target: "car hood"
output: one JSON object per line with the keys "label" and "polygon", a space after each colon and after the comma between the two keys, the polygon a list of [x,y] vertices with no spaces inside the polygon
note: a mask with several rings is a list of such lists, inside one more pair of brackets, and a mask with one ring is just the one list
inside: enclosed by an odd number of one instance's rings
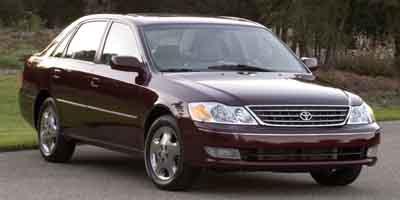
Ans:
{"label": "car hood", "polygon": [[295,79],[294,74],[276,73],[251,73],[225,72],[218,73],[214,72],[198,72],[196,73],[181,73],[167,74],[166,77],[170,80],[200,92],[199,95],[204,101],[204,96],[207,96],[209,101],[215,101],[232,105],[321,105],[349,105],[349,97],[343,90],[319,85]]}

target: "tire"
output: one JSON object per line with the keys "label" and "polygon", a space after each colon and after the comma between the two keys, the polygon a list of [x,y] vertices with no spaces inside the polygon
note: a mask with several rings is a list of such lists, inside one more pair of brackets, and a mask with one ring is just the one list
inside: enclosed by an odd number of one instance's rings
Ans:
{"label": "tire", "polygon": [[311,175],[316,182],[321,185],[330,186],[346,186],[352,184],[359,176],[361,172],[362,168],[362,166],[358,166],[354,167],[345,167],[334,169],[328,169],[313,171],[312,170]]}
{"label": "tire", "polygon": [[75,143],[66,139],[64,135],[62,134],[60,120],[57,109],[56,104],[53,98],[47,98],[42,104],[40,109],[39,118],[37,124],[38,135],[39,147],[40,152],[42,156],[46,161],[51,162],[61,163],[68,162],[71,158],[74,152],[75,148]]}
{"label": "tire", "polygon": [[189,188],[200,172],[200,170],[189,165],[184,162],[183,152],[184,152],[182,136],[175,120],[172,116],[162,116],[153,123],[148,132],[145,143],[145,150],[144,154],[146,170],[147,174],[158,188],[164,190],[184,190]]}

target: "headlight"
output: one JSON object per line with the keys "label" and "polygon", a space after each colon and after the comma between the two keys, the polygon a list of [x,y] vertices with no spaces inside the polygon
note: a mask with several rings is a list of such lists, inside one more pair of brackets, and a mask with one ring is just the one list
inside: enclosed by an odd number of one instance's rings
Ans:
{"label": "headlight", "polygon": [[373,110],[365,103],[364,103],[360,106],[354,106],[350,107],[350,114],[348,122],[348,124],[369,124],[375,122],[375,118],[373,112]]}
{"label": "headlight", "polygon": [[251,125],[257,125],[257,123],[248,111],[243,107],[236,107],[228,106],[218,103],[205,102],[207,103],[189,103],[189,112],[191,117],[194,121],[205,122],[215,123],[228,124]]}

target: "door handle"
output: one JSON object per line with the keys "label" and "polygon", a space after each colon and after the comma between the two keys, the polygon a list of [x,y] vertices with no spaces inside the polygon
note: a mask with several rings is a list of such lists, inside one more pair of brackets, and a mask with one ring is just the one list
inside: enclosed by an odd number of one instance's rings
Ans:
{"label": "door handle", "polygon": [[98,78],[91,78],[90,85],[92,88],[98,88],[100,83],[100,79]]}
{"label": "door handle", "polygon": [[61,78],[62,70],[60,69],[54,68],[56,69],[53,69],[52,77],[55,79],[60,79]]}

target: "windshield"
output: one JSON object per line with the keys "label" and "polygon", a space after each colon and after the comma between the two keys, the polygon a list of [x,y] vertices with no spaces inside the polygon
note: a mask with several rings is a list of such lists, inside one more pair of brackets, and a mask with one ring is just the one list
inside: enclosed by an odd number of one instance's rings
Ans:
{"label": "windshield", "polygon": [[287,48],[270,32],[262,28],[242,26],[218,25],[155,25],[144,28],[144,34],[152,59],[159,71],[166,72],[214,71],[250,71],[271,72],[281,72],[304,73],[308,72],[305,68]]}

